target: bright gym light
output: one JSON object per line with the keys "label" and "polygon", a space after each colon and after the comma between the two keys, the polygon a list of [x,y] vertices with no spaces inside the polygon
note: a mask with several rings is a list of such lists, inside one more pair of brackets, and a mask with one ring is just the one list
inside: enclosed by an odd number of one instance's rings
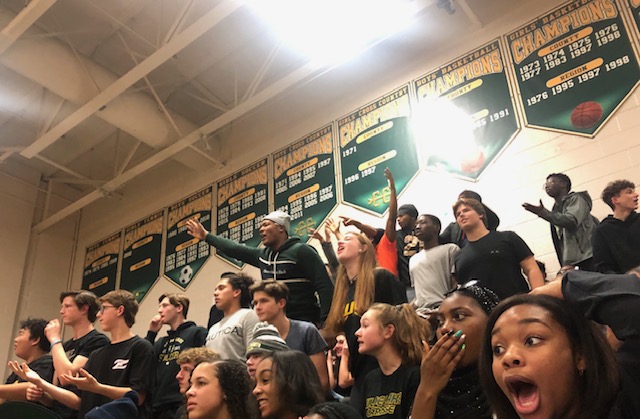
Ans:
{"label": "bright gym light", "polygon": [[348,60],[356,56],[370,45],[401,30],[409,25],[415,12],[413,2],[406,0],[245,0],[245,3],[267,22],[285,44],[306,56],[315,64],[334,64]]}

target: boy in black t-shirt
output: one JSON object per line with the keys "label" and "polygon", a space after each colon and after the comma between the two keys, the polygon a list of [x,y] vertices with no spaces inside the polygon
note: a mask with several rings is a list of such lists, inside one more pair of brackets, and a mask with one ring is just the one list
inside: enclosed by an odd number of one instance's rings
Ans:
{"label": "boy in black t-shirt", "polygon": [[[455,278],[458,283],[462,284],[474,279],[478,279],[481,285],[492,290],[502,299],[518,293],[528,292],[529,288],[535,288],[544,285],[544,279],[531,251],[524,241],[514,232],[506,231],[502,232],[490,231],[487,226],[486,214],[484,208],[480,202],[474,199],[462,198],[454,204],[453,209],[457,223],[468,239],[468,244],[457,253],[455,260]],[[527,283],[521,272],[525,274],[528,279]]]}
{"label": "boy in black t-shirt", "polygon": [[[63,342],[61,338],[61,325],[58,319],[50,320],[45,329],[45,334],[51,345],[51,352],[54,366],[56,370],[53,383],[74,392],[74,387],[60,377],[64,374],[76,375],[80,369],[84,367],[90,354],[95,350],[109,344],[109,339],[103,334],[95,330],[93,324],[96,320],[99,307],[97,297],[92,292],[81,290],[76,291],[63,291],[59,297],[61,305],[60,313],[62,322],[73,329],[73,337]],[[78,412],[56,401],[53,409],[61,416],[68,419],[77,418]]]}
{"label": "boy in black t-shirt", "polygon": [[[147,419],[150,415],[151,398],[153,391],[154,365],[153,348],[149,342],[131,333],[130,327],[134,324],[138,306],[134,296],[129,291],[117,290],[108,293],[99,299],[101,308],[97,316],[103,329],[111,334],[111,343],[91,353],[84,368],[80,369],[77,376],[67,373],[60,375],[61,381],[66,381],[74,385],[80,390],[79,395],[75,393],[47,383],[39,377],[30,379],[31,382],[60,402],[79,411],[78,417],[82,418],[92,408],[122,397],[129,391],[134,390],[139,394],[139,409],[138,418]],[[29,369],[24,363],[21,369],[11,367],[16,372],[26,377]]]}
{"label": "boy in black t-shirt", "polygon": [[[14,351],[16,356],[22,359],[31,369],[35,371],[45,380],[51,382],[53,377],[53,365],[51,357],[49,354],[49,344],[44,334],[45,326],[47,322],[43,319],[29,319],[20,322],[20,328],[18,334],[14,340]],[[0,398],[6,400],[15,400],[22,401],[27,400],[26,394],[29,383],[24,379],[13,372],[7,379],[4,385],[0,385]],[[17,365],[17,362],[13,361],[10,363]]]}

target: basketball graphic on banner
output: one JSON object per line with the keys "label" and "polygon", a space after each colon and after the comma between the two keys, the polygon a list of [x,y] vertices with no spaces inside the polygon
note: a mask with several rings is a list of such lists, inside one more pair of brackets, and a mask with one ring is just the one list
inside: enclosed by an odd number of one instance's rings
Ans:
{"label": "basketball graphic on banner", "polygon": [[599,122],[603,115],[603,109],[601,105],[594,101],[589,101],[578,104],[571,113],[571,123],[574,128],[583,129],[587,129],[592,127]]}

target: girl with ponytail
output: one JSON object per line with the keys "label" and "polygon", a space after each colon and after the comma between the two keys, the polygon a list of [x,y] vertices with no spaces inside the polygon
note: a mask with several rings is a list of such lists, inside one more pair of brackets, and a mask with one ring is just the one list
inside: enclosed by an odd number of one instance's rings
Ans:
{"label": "girl with ponytail", "polygon": [[380,366],[366,375],[364,379],[361,396],[355,401],[352,396],[351,404],[366,418],[376,417],[404,419],[409,417],[415,393],[420,380],[419,366],[422,355],[422,343],[429,335],[428,323],[420,319],[409,303],[395,306],[376,302],[365,312],[360,321],[361,326],[356,333],[359,344],[359,353],[374,356]]}

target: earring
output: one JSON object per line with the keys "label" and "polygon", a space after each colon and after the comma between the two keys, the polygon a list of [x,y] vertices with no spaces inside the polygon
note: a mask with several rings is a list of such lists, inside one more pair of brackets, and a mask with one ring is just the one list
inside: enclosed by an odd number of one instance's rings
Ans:
{"label": "earring", "polygon": [[580,368],[578,370],[579,372],[579,376],[582,377],[584,376],[585,369],[584,368]]}

